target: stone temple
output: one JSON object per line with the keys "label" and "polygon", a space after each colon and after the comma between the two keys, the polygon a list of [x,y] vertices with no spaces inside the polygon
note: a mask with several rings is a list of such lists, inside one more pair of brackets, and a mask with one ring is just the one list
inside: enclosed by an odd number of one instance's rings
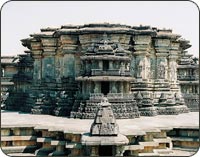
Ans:
{"label": "stone temple", "polygon": [[[38,114],[50,114],[58,116],[65,116],[75,118],[89,119],[94,118],[98,108],[98,104],[105,95],[112,106],[114,114],[117,119],[132,118],[136,118],[140,116],[153,116],[161,114],[176,114],[185,113],[198,108],[197,97],[191,106],[185,104],[183,94],[180,92],[185,92],[185,87],[189,88],[186,82],[182,82],[184,75],[179,75],[179,71],[184,74],[184,69],[189,68],[192,73],[187,74],[188,77],[193,76],[198,80],[198,67],[191,58],[187,56],[185,50],[191,46],[187,40],[182,39],[180,35],[172,33],[172,30],[160,29],[148,26],[131,26],[115,24],[102,23],[104,24],[88,24],[79,26],[65,25],[58,28],[43,28],[40,33],[31,34],[29,38],[21,40],[23,45],[28,48],[27,55],[19,55],[17,64],[12,67],[17,67],[18,70],[12,79],[14,86],[10,91],[10,95],[6,102],[5,108],[9,110],[16,110]],[[192,86],[193,91],[197,95],[200,89],[196,80],[196,85]],[[8,66],[2,62],[5,71]],[[183,88],[180,91],[180,84]]]}
{"label": "stone temple", "polygon": [[[187,120],[180,123],[179,118],[172,118],[173,116],[182,117],[189,117],[199,110],[199,66],[198,59],[187,53],[187,49],[191,46],[189,41],[174,33],[169,29],[159,29],[155,27],[145,26],[132,26],[117,24],[103,23],[99,24],[71,25],[64,25],[59,28],[42,28],[40,33],[31,34],[29,38],[21,40],[23,46],[29,49],[24,52],[27,53],[16,57],[2,56],[1,63],[2,109],[23,112],[31,114],[17,116],[32,116],[36,118],[45,114],[50,119],[54,120],[52,114],[57,121],[52,125],[59,124],[51,128],[47,127],[53,124],[47,124],[42,117],[37,124],[29,119],[29,126],[11,126],[3,125],[2,133],[4,150],[8,153],[25,152],[25,148],[23,151],[16,151],[16,146],[32,146],[28,152],[33,152],[37,155],[67,155],[78,156],[82,155],[95,156],[123,156],[130,155],[149,156],[170,155],[172,149],[172,145],[190,148],[197,148],[199,139],[197,136],[198,132],[198,128],[193,125],[188,128]],[[153,130],[145,128],[151,125],[145,122],[147,117],[152,118],[152,125],[157,121],[156,117],[163,117],[163,122],[159,123],[160,129],[155,128],[159,126],[153,126]],[[165,115],[170,115],[173,122],[168,128],[164,127],[165,123],[168,126],[169,122],[164,120]],[[16,144],[14,139],[9,140],[7,137],[20,136],[23,143]],[[25,144],[27,138],[23,136],[23,132],[27,135],[36,137],[29,143]],[[82,125],[84,131],[79,128],[72,131],[69,129],[73,122],[79,127]],[[63,125],[59,125],[63,119],[58,119],[54,116],[68,117]],[[134,125],[139,126],[133,129],[143,128],[138,131],[130,131]],[[59,130],[66,124],[69,124],[63,130]],[[81,119],[88,119],[81,123]],[[88,124],[91,118],[93,123]],[[119,118],[120,124],[116,124]],[[165,148],[168,150],[160,150]]]}

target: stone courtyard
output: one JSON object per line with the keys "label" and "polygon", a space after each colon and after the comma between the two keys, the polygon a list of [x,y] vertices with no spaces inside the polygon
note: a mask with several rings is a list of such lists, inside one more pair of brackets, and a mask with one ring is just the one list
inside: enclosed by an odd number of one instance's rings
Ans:
{"label": "stone courtyard", "polygon": [[[36,115],[17,112],[6,111],[2,111],[1,115],[2,141],[2,149],[6,154],[9,153],[12,155],[27,155],[35,156],[34,152],[38,149],[39,142],[49,144],[48,148],[52,148],[50,152],[55,151],[59,144],[64,146],[59,152],[63,152],[67,149],[71,150],[75,150],[78,152],[71,152],[73,157],[76,153],[80,153],[77,155],[83,155],[85,141],[84,138],[76,138],[76,136],[82,136],[90,132],[90,127],[94,120],[79,119],[75,119],[63,117],[58,117],[47,115]],[[132,119],[118,119],[116,121],[119,126],[120,133],[128,138],[129,142],[124,145],[124,150],[122,154],[129,151],[133,153],[127,155],[150,156],[158,156],[163,154],[165,156],[189,156],[197,151],[199,143],[199,112],[191,112],[178,115],[159,115],[155,117],[147,117],[141,116],[140,118]],[[4,141],[13,141],[13,146],[6,146]],[[64,137],[62,138],[56,138],[55,133],[62,133]],[[139,137],[144,137],[146,138],[137,143],[136,139]],[[71,135],[74,138],[70,143],[67,137]],[[15,135],[9,135],[9,129],[14,131]],[[32,149],[25,151],[25,146],[33,147]],[[161,143],[165,143],[168,147],[161,147]],[[43,132],[42,136],[35,133],[37,132]],[[107,145],[111,145],[112,141],[107,141]],[[57,146],[52,144],[57,140]],[[19,153],[21,148],[24,152],[26,153]],[[154,151],[160,149],[161,153]],[[157,148],[159,144],[161,148]],[[49,152],[47,150],[46,156]],[[100,146],[103,144],[97,144]]]}

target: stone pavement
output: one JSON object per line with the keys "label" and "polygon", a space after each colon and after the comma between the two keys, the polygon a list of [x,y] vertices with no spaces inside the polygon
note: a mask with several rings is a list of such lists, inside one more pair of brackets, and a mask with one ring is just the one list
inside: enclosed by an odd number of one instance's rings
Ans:
{"label": "stone pavement", "polygon": [[[94,120],[84,119],[77,119],[62,117],[57,117],[49,115],[37,115],[14,112],[2,110],[1,113],[1,127],[16,127],[33,126],[39,128],[46,128],[50,130],[54,130],[56,131],[60,130],[65,132],[82,133],[88,132],[90,131],[90,127],[93,121]],[[145,134],[146,131],[155,131],[160,129],[164,129],[181,128],[179,127],[188,128],[199,128],[199,112],[189,112],[191,113],[186,113],[178,115],[160,115],[152,117],[143,117],[132,119],[118,119],[117,122],[119,126],[119,131],[121,134],[128,135],[140,135]]]}

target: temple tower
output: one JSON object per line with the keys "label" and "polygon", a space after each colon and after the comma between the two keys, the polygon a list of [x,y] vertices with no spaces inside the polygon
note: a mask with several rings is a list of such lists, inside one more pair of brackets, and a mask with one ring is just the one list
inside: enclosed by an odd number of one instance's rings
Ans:
{"label": "temple tower", "polygon": [[[106,33],[104,33],[101,39],[95,43],[92,44],[87,50],[85,54],[80,57],[82,63],[81,76],[76,77],[76,80],[80,82],[81,91],[82,95],[88,95],[89,99],[86,101],[81,118],[94,118],[94,114],[97,108],[97,104],[102,97],[106,96],[112,104],[115,116],[118,118],[130,118],[139,117],[139,113],[137,107],[136,102],[134,99],[134,95],[130,93],[130,82],[134,80],[130,73],[130,60],[131,52],[127,50],[123,49],[123,48],[119,42],[115,43],[109,39]],[[76,117],[76,113],[71,113],[72,117]]]}

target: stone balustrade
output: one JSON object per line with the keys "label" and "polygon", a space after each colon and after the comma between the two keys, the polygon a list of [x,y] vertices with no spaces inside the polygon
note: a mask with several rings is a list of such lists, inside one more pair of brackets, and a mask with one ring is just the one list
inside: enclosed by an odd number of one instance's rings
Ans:
{"label": "stone balustrade", "polygon": [[178,75],[177,78],[179,80],[199,80],[199,75]]}
{"label": "stone balustrade", "polygon": [[121,75],[126,76],[130,76],[130,71],[124,71],[123,73],[118,69],[109,69],[106,71],[101,70],[103,69],[92,69],[92,71],[91,75],[94,76],[120,76]]}

